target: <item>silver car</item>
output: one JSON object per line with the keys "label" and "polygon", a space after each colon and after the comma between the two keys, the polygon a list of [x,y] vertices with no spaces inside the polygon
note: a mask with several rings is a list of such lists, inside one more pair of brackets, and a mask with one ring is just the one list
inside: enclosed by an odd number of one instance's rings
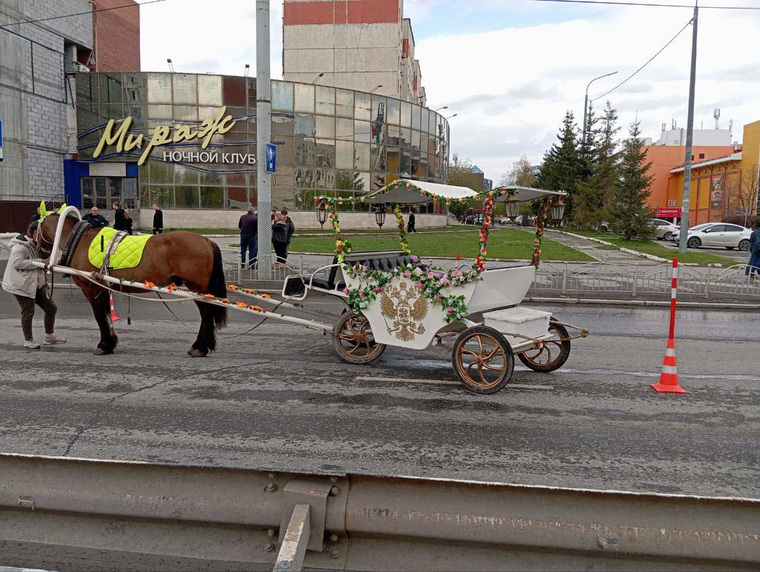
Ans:
{"label": "silver car", "polygon": [[[689,228],[689,233],[706,228],[716,223],[703,223]],[[670,239],[675,242],[679,242],[680,236],[680,226],[676,225],[676,229],[673,233]]]}
{"label": "silver car", "polygon": [[660,219],[650,219],[647,224],[650,226],[655,228],[655,237],[659,240],[670,240],[674,232],[675,232],[680,228],[673,223]]}
{"label": "silver car", "polygon": [[702,229],[689,229],[687,241],[688,248],[697,248],[704,246],[724,247],[730,250],[737,248],[742,251],[749,251],[751,230],[739,225],[724,223],[714,223]]}

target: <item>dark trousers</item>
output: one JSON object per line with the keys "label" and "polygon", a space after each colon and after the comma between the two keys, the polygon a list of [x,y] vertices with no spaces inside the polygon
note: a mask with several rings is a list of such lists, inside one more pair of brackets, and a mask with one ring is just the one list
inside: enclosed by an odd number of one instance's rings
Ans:
{"label": "dark trousers", "polygon": [[410,225],[407,225],[407,232],[412,232],[416,233],[417,232],[414,224]]}
{"label": "dark trousers", "polygon": [[240,235],[241,247],[241,260],[243,265],[246,266],[246,253],[248,253],[248,264],[252,265],[257,256],[258,252],[258,235]]}
{"label": "dark trousers", "polygon": [[286,263],[287,257],[287,252],[288,242],[282,242],[276,241],[278,242],[273,242],[273,246],[277,257],[276,262],[282,264]]}
{"label": "dark trousers", "polygon": [[760,274],[760,254],[752,254],[749,261],[747,266],[745,268],[745,275],[751,275]]}
{"label": "dark trousers", "polygon": [[35,302],[44,312],[44,327],[46,334],[53,334],[54,330],[55,316],[57,311],[57,307],[53,300],[47,296],[47,286],[37,289],[35,298],[26,297],[17,295],[15,296],[21,308],[21,319],[22,329],[25,340],[33,340],[32,324],[35,311]]}
{"label": "dark trousers", "polygon": [[163,229],[161,228],[153,228],[153,233],[154,235],[161,234],[163,231]]}

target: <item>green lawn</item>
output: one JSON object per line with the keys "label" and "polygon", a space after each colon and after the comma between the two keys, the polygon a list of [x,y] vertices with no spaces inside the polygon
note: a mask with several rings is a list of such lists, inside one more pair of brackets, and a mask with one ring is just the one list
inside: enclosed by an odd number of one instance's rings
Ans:
{"label": "green lawn", "polygon": [[[691,250],[684,254],[680,254],[677,250],[666,247],[653,240],[627,240],[622,236],[610,233],[603,233],[595,231],[572,231],[573,233],[600,239],[612,243],[615,248],[625,248],[671,260],[676,255],[681,263],[695,263],[703,266],[712,263],[718,263],[729,266],[737,263],[729,258],[709,253]],[[606,249],[610,249],[613,247],[600,247]]]}
{"label": "green lawn", "polygon": [[[466,227],[467,232],[431,232],[412,234],[408,239],[411,250],[415,255],[430,257],[453,258],[458,254],[464,259],[477,257],[479,247],[478,227]],[[489,234],[488,249],[488,258],[531,260],[532,255],[534,235],[523,231],[507,229],[495,229]],[[399,249],[398,237],[394,233],[367,236],[346,231],[355,251]],[[290,252],[332,253],[335,249],[331,233],[324,236],[302,237],[294,235],[290,248]],[[541,260],[593,261],[594,260],[581,252],[565,246],[545,237],[542,244]]]}

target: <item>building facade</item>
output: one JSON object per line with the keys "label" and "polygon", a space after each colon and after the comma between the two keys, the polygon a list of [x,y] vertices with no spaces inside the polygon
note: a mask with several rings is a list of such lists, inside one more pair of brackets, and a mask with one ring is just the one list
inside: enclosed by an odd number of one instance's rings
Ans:
{"label": "building facade", "polygon": [[[111,51],[117,50],[120,63],[127,54],[139,69],[139,6],[131,0],[58,0],[54,2],[31,2],[24,0],[0,0],[0,118],[3,134],[3,158],[0,167],[0,231],[22,229],[40,200],[62,201],[64,193],[64,160],[76,151],[74,98],[76,91],[74,73],[79,69],[96,69],[98,57],[108,62]],[[128,17],[133,19],[132,27],[117,32],[111,24],[101,31],[99,25],[112,19]],[[102,5],[131,6],[107,11],[96,26],[92,11]],[[118,41],[95,52],[95,35],[115,37]]]}
{"label": "building facade", "polygon": [[[256,151],[256,78],[199,74],[159,73],[77,73],[77,158],[67,160],[66,202],[85,209],[95,205],[108,210],[116,199],[132,208],[148,209],[156,202],[168,213],[172,226],[234,228],[240,211],[257,204]],[[272,203],[278,208],[313,211],[315,195],[356,197],[403,177],[444,183],[447,165],[449,126],[444,116],[413,103],[373,93],[275,80],[271,84],[272,102],[271,139],[277,148],[276,171],[272,177]],[[343,207],[351,211],[361,208],[347,203]],[[205,126],[213,126],[209,133],[201,133]]]}
{"label": "building facade", "polygon": [[410,20],[403,18],[403,0],[285,0],[283,23],[283,77],[286,81],[335,86],[358,91],[376,93],[420,105],[426,106],[425,90],[422,86],[420,66],[414,55],[414,38]]}
{"label": "building facade", "polygon": [[[653,177],[650,189],[651,193],[647,203],[655,210],[655,216],[664,219],[673,219],[680,216],[680,202],[676,202],[669,191],[671,183],[671,169],[683,164],[685,156],[685,130],[674,127],[667,131],[664,124],[659,140],[653,143],[648,139],[645,148],[647,155],[646,161],[651,162],[650,173]],[[725,129],[696,129],[693,135],[692,161],[696,162],[707,161],[720,157],[724,157],[734,152],[734,147],[731,142],[731,130]]]}
{"label": "building facade", "polygon": [[[692,165],[690,189],[690,201],[689,222],[690,226],[708,222],[730,221],[744,223],[760,214],[758,199],[758,188],[760,176],[760,121],[745,125],[741,150],[732,150],[723,156],[710,159],[696,160]],[[683,194],[684,172],[683,164],[670,170],[668,179],[667,200],[680,208]]]}

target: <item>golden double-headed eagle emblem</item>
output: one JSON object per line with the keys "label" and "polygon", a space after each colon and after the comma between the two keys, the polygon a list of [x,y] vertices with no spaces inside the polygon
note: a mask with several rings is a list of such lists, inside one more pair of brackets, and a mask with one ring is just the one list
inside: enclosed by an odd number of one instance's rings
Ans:
{"label": "golden double-headed eagle emblem", "polygon": [[428,313],[429,304],[424,294],[410,287],[408,282],[403,281],[397,286],[387,285],[380,295],[381,311],[386,323],[388,334],[395,333],[396,337],[403,341],[410,341],[418,334],[425,333],[425,328],[422,322]]}

